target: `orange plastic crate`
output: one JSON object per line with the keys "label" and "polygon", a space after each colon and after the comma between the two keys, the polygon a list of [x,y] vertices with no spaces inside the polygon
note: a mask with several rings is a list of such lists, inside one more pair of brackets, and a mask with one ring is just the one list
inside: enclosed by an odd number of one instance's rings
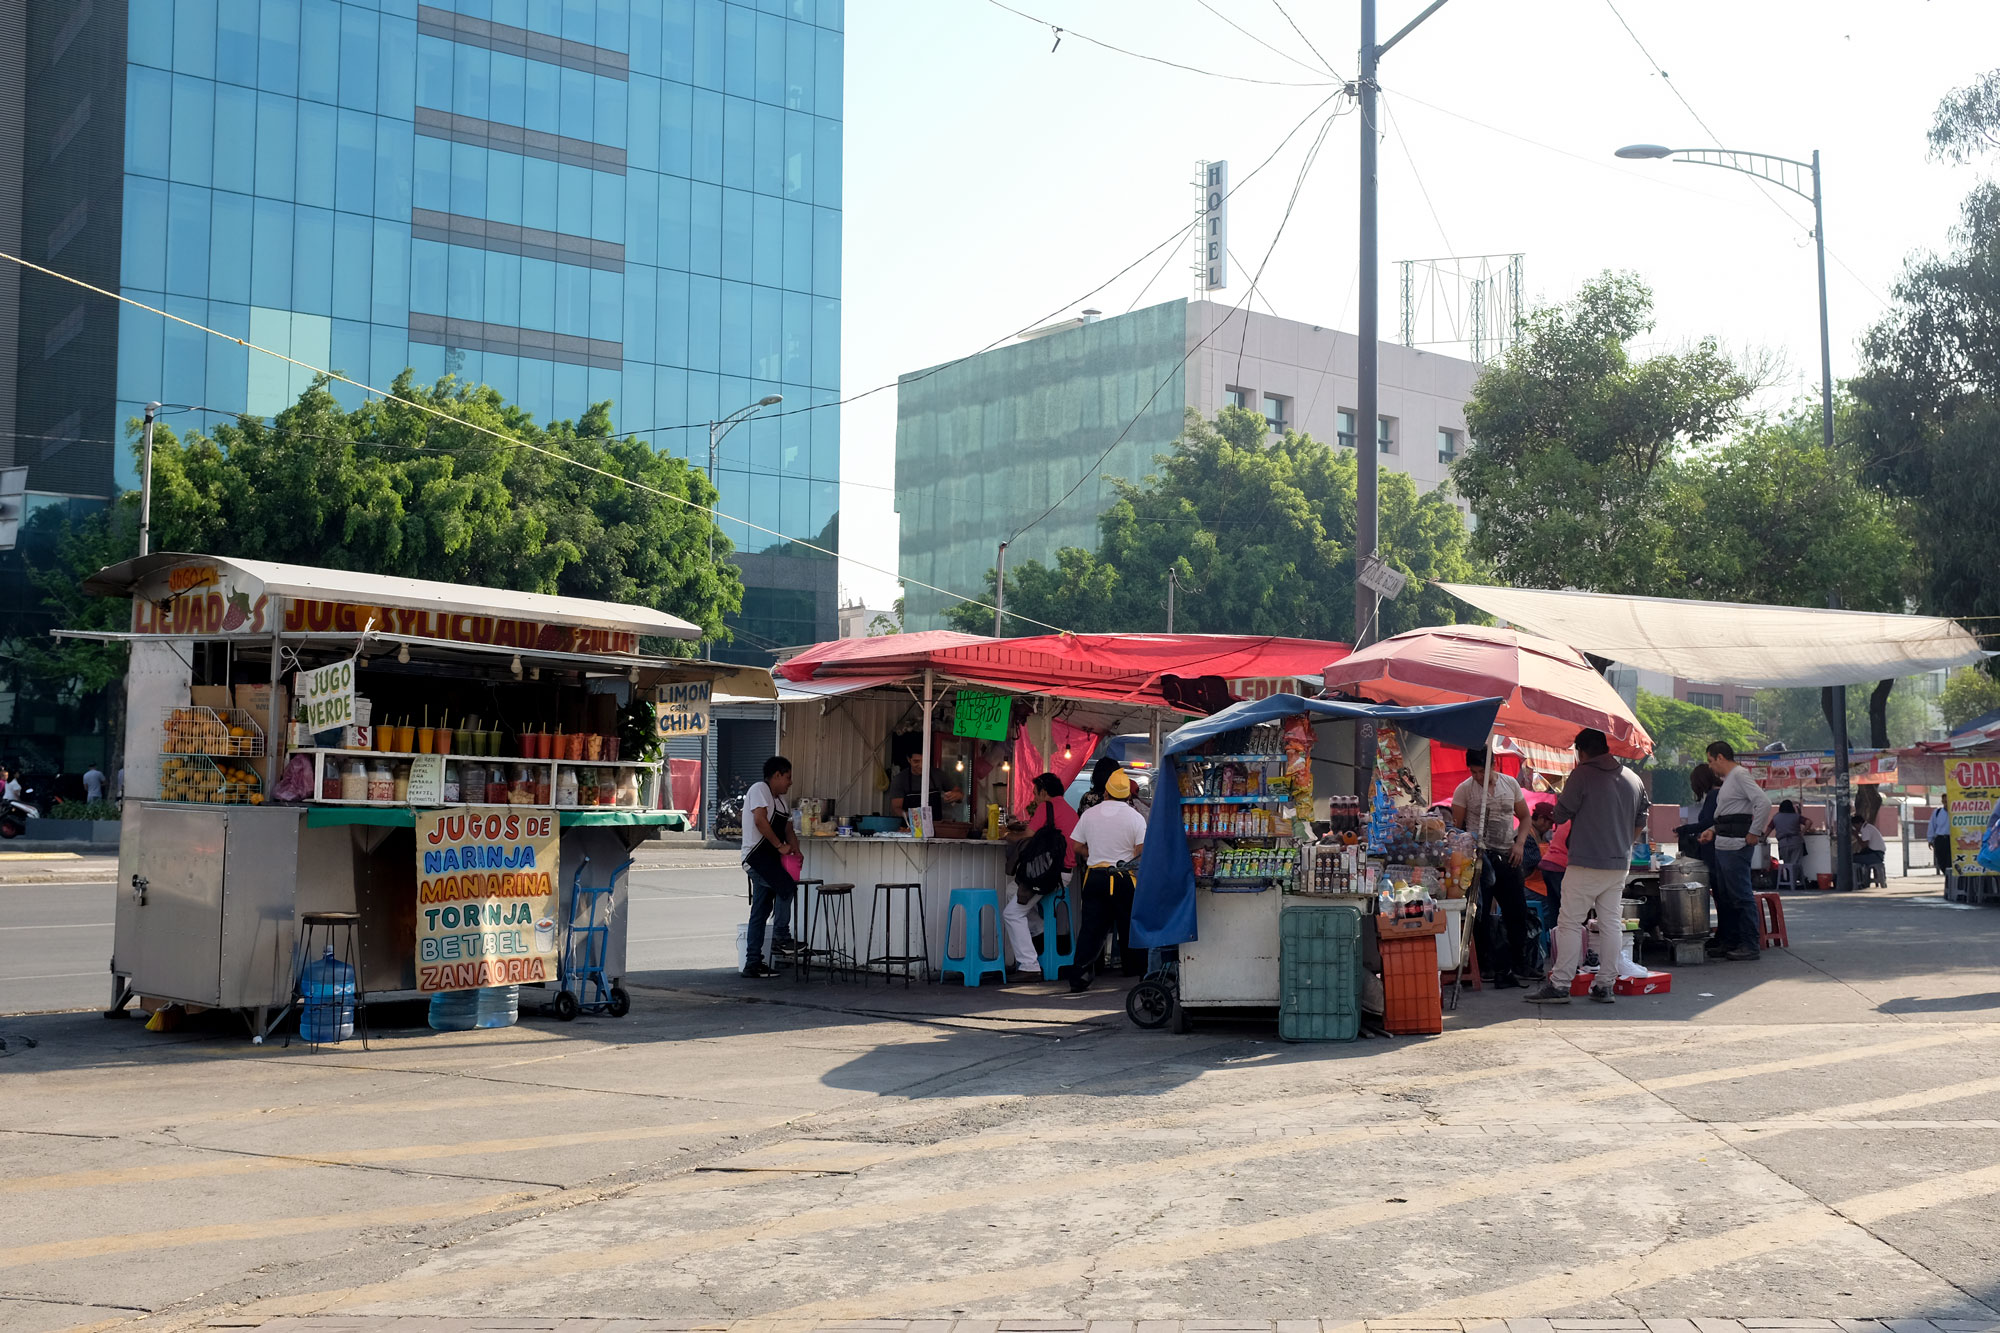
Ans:
{"label": "orange plastic crate", "polygon": [[1405,938],[1383,937],[1378,942],[1383,968],[1384,1002],[1384,1028],[1393,1035],[1439,1034],[1442,1030],[1442,1008],[1435,936],[1425,935]]}

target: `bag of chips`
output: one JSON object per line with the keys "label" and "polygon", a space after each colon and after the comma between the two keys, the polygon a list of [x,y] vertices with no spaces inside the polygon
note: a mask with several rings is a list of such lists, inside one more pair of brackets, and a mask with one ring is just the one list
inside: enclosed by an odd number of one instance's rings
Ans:
{"label": "bag of chips", "polygon": [[1311,753],[1316,739],[1309,715],[1296,715],[1287,719],[1283,727],[1282,734],[1285,751],[1285,778],[1294,803],[1302,805],[1309,803],[1313,796],[1313,779],[1311,767]]}

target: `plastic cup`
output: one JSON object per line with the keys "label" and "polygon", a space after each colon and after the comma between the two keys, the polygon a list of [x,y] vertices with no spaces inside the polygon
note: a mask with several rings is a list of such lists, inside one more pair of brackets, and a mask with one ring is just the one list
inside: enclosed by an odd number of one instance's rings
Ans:
{"label": "plastic cup", "polygon": [[436,729],[429,727],[421,727],[416,730],[416,752],[422,754],[433,754]]}
{"label": "plastic cup", "polygon": [[484,755],[488,757],[498,757],[499,753],[501,734],[498,730],[489,730],[482,733],[482,747]]}
{"label": "plastic cup", "polygon": [[454,730],[440,727],[434,730],[435,753],[448,755],[453,753]]}
{"label": "plastic cup", "polygon": [[477,755],[480,750],[475,738],[479,734],[467,728],[462,727],[455,730],[455,749],[458,753],[466,755]]}
{"label": "plastic cup", "polygon": [[371,734],[375,750],[382,752],[392,751],[395,747],[395,737],[396,727],[384,725],[374,727]]}
{"label": "plastic cup", "polygon": [[399,725],[395,728],[396,734],[395,750],[404,753],[414,753],[417,727],[411,725]]}

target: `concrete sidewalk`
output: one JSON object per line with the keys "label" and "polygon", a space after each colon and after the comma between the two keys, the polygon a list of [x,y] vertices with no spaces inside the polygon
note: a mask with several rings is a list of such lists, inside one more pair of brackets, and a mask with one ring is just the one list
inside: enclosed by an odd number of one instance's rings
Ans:
{"label": "concrete sidewalk", "polygon": [[756,983],[693,967],[635,975],[633,1014],[447,1035],[409,1027],[333,1048],[253,1047],[226,1025],[159,1035],[83,1013],[0,1019],[8,1115],[0,1136],[0,1326],[29,1333],[62,1328],[487,1329],[737,1329],[782,1333],[1036,1333],[1337,1333],[1344,1328],[1509,1333],[1764,1333],[1865,1320],[1847,1333],[1971,1333],[2000,1321],[2000,911],[1941,904],[1936,880],[1786,900],[1791,950],[1680,971],[1672,994],[1537,1012],[1511,991],[1469,993],[1440,1038],[1286,1047],[1267,1022],[1211,1022],[1187,1038],[1130,1027],[1116,990]]}

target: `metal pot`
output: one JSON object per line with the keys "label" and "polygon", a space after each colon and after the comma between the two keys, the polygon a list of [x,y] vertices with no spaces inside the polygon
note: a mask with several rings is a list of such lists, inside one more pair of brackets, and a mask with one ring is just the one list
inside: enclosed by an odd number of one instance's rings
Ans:
{"label": "metal pot", "polygon": [[[1671,884],[1663,878],[1659,892],[1660,926],[1662,934],[1671,939],[1691,939],[1707,937],[1710,927],[1710,894],[1706,883],[1690,879]],[[1706,879],[1705,870],[1700,879]]]}
{"label": "metal pot", "polygon": [[1709,874],[1707,865],[1694,857],[1682,857],[1671,863],[1658,872],[1660,882],[1663,887],[1678,884],[1698,884],[1709,887]]}

